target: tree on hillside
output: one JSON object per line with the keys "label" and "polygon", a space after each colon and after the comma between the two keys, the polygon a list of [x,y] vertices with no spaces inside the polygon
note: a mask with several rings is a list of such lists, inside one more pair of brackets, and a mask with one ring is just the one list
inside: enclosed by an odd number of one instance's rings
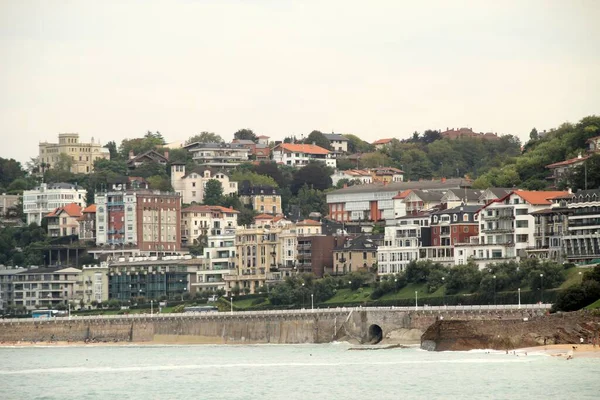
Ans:
{"label": "tree on hillside", "polygon": [[300,189],[305,185],[306,185],[310,188],[321,190],[326,190],[332,186],[332,179],[331,181],[332,170],[323,163],[317,162],[313,162],[301,168],[295,173],[291,186],[291,190],[293,194],[297,194]]}
{"label": "tree on hillside", "polygon": [[326,138],[322,132],[315,130],[313,130],[307,137],[304,141],[305,144],[314,144],[328,150],[332,150],[329,140]]}
{"label": "tree on hillside", "polygon": [[212,132],[208,132],[204,131],[199,134],[193,136],[187,139],[185,143],[186,145],[197,142],[202,143],[223,143],[224,141],[221,136]]}
{"label": "tree on hillside", "polygon": [[25,178],[26,173],[22,168],[21,164],[17,161],[13,159],[6,159],[0,157],[0,186],[5,188],[10,185],[12,181],[21,178]]}
{"label": "tree on hillside", "polygon": [[265,175],[261,175],[253,172],[247,171],[234,171],[230,176],[230,181],[242,182],[247,181],[253,186],[267,186],[278,187],[277,183],[272,177]]}
{"label": "tree on hillside", "polygon": [[165,141],[160,132],[153,133],[149,131],[141,138],[125,139],[123,140],[119,148],[119,156],[124,159],[128,160],[130,151],[133,151],[134,155],[138,155],[147,151],[156,149],[164,145]]}
{"label": "tree on hillside", "polygon": [[110,158],[111,160],[115,160],[117,159],[119,155],[116,143],[114,141],[110,141],[104,146],[103,147],[108,149],[109,150]]}
{"label": "tree on hillside", "polygon": [[534,127],[531,131],[529,135],[530,140],[533,141],[534,141],[539,139],[539,135],[537,129]]}
{"label": "tree on hillside", "polygon": [[58,155],[58,159],[53,168],[54,169],[58,171],[70,171],[73,164],[73,158],[65,153],[61,153]]}
{"label": "tree on hillside", "polygon": [[343,135],[348,139],[348,153],[366,153],[374,151],[374,146],[367,142],[361,139],[357,136],[352,134],[347,134]]}
{"label": "tree on hillside", "polygon": [[326,200],[326,196],[323,191],[309,187],[305,184],[298,192],[297,196],[290,199],[290,206],[296,206],[303,218],[307,218],[311,212],[318,212],[325,216],[328,212],[328,208]]}
{"label": "tree on hillside", "polygon": [[221,184],[218,180],[214,179],[210,179],[206,184],[204,195],[203,204],[208,205],[221,205],[223,201],[223,189]]}
{"label": "tree on hillside", "polygon": [[279,187],[284,187],[289,183],[284,176],[282,172],[278,167],[276,163],[272,162],[260,162],[258,165],[254,166],[254,170],[257,174],[267,176],[272,178],[276,182]]}
{"label": "tree on hillside", "polygon": [[118,159],[113,159],[109,160],[103,159],[97,159],[94,163],[94,173],[111,172],[120,175],[126,175],[128,171],[126,161]]}
{"label": "tree on hillside", "polygon": [[388,166],[388,167],[392,166],[392,159],[385,154],[381,152],[372,152],[374,153],[363,154],[359,161],[360,166],[363,168],[371,168]]}
{"label": "tree on hillside", "polygon": [[252,130],[248,129],[241,129],[234,133],[234,139],[245,140],[251,140],[256,143],[258,140],[257,136]]}
{"label": "tree on hillside", "polygon": [[442,138],[440,132],[436,130],[425,130],[423,134],[422,139],[421,139],[424,143],[429,144],[441,139]]}

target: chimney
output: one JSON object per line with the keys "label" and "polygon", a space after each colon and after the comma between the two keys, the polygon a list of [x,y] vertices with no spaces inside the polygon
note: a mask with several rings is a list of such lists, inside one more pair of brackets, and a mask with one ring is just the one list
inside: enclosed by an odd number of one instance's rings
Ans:
{"label": "chimney", "polygon": [[314,141],[313,140],[312,145],[316,145],[316,142]]}
{"label": "chimney", "polygon": [[446,182],[446,178],[444,177],[442,177],[441,180],[442,183],[445,183]]}
{"label": "chimney", "polygon": [[169,152],[170,151],[166,150],[164,152],[164,156],[168,161],[169,159]]}
{"label": "chimney", "polygon": [[134,158],[135,156],[133,150],[130,150],[129,153],[129,158],[130,160]]}
{"label": "chimney", "polygon": [[344,182],[343,188],[347,188],[349,186],[345,183]]}

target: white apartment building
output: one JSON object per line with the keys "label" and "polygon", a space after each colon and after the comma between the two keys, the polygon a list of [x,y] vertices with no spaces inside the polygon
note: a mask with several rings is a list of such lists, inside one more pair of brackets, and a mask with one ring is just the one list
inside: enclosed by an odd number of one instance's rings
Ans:
{"label": "white apartment building", "polygon": [[340,180],[345,179],[352,181],[356,181],[354,180],[360,181],[361,184],[365,184],[372,183],[373,181],[372,175],[370,171],[366,170],[347,170],[343,171],[337,170],[331,176],[333,186],[336,186]]}
{"label": "white apartment building", "polygon": [[71,173],[81,173],[85,174],[93,171],[94,161],[101,159],[110,159],[110,154],[108,149],[103,147],[99,142],[95,142],[93,137],[90,143],[85,143],[79,142],[79,133],[62,133],[58,135],[59,143],[39,142],[39,163],[44,165],[44,170],[54,167],[60,158],[60,154],[65,154],[72,159]]}
{"label": "white apartment building", "polygon": [[517,260],[526,257],[526,249],[535,247],[535,217],[530,213],[542,210],[551,206],[551,199],[557,197],[565,195],[569,192],[553,191],[531,191],[515,190],[507,195],[484,206],[479,212],[479,221],[480,225],[478,241],[473,239],[467,244],[456,244],[455,249],[455,264],[463,264],[470,260],[475,261],[480,268],[484,268],[487,264],[512,260]]}
{"label": "white apartment building", "polygon": [[223,235],[233,234],[237,226],[237,217],[240,211],[220,206],[193,205],[181,210],[181,235],[183,244],[192,244],[196,242],[200,236]]}
{"label": "white apartment building", "polygon": [[196,273],[196,282],[192,283],[192,287],[196,287],[197,291],[208,291],[225,290],[225,277],[235,273],[236,250],[235,241],[235,233],[220,235],[215,235],[207,237],[207,247],[204,248],[203,258],[203,262]]}
{"label": "white apartment building", "polygon": [[312,161],[323,162],[329,167],[336,168],[336,161],[333,157],[330,151],[319,146],[310,144],[299,144],[283,143],[273,147],[273,161],[279,164],[287,165],[297,167],[303,167]]}
{"label": "white apartment building", "polygon": [[428,244],[430,235],[429,220],[429,216],[407,216],[398,220],[399,224],[395,226],[386,226],[385,231],[383,245],[377,248],[378,275],[385,275],[394,274],[405,271],[407,265],[414,260],[418,260],[424,256],[422,249],[424,244]]}
{"label": "white apartment building", "polygon": [[338,152],[348,153],[348,144],[349,140],[344,136],[340,134],[330,133],[332,134],[324,134],[325,138],[329,140],[331,148],[335,151]]}
{"label": "white apartment building", "polygon": [[223,195],[236,194],[238,191],[238,182],[230,181],[229,175],[221,171],[215,173],[209,169],[189,171],[186,175],[186,168],[184,164],[171,164],[171,184],[173,188],[182,198],[183,204],[202,203],[204,199],[204,195],[207,182],[212,179],[219,181],[223,189]]}
{"label": "white apartment building", "polygon": [[243,162],[248,161],[251,150],[245,147],[241,144],[231,143],[192,143],[183,147],[193,154],[193,160],[202,166],[220,168],[233,168]]}
{"label": "white apartment building", "polygon": [[23,207],[27,220],[27,224],[35,223],[41,225],[41,219],[57,208],[63,207],[71,203],[75,203],[81,207],[86,207],[85,197],[87,191],[82,187],[67,183],[61,183],[49,184],[43,183],[34,190],[26,190],[23,194]]}

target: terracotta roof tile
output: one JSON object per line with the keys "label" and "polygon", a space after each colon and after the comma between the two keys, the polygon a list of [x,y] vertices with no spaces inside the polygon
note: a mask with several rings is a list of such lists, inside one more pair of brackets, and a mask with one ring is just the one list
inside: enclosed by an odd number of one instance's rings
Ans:
{"label": "terracotta roof tile", "polygon": [[568,165],[575,164],[579,162],[583,162],[591,156],[583,156],[581,157],[577,157],[559,162],[547,165],[546,164],[546,168],[550,168],[550,169]]}
{"label": "terracotta roof tile", "polygon": [[96,204],[92,204],[85,208],[82,212],[85,213],[96,213]]}
{"label": "terracotta roof tile", "polygon": [[298,144],[284,143],[277,146],[276,148],[280,148],[287,151],[291,152],[295,152],[309,154],[321,154],[325,155],[331,153],[328,150],[316,145],[308,144]]}
{"label": "terracotta roof tile", "polygon": [[56,208],[55,210],[45,216],[49,217],[53,217],[58,215],[63,211],[72,217],[76,217],[78,218],[82,216],[81,211],[82,213],[82,209],[78,204],[74,203],[70,203],[62,207]]}
{"label": "terracotta roof tile", "polygon": [[513,192],[529,203],[535,205],[548,205],[552,204],[549,200],[554,198],[568,194],[568,191],[530,191],[516,190]]}
{"label": "terracotta roof tile", "polygon": [[373,145],[384,144],[386,144],[392,141],[394,139],[390,138],[383,138],[385,139],[380,139],[374,142],[373,141]]}
{"label": "terracotta roof tile", "polygon": [[393,197],[393,199],[403,199],[407,197],[412,191],[412,189],[407,189],[409,190],[406,190]]}

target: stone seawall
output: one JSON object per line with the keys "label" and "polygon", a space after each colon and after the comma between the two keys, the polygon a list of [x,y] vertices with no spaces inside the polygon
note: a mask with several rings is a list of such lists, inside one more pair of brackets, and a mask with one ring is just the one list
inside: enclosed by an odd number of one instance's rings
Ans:
{"label": "stone seawall", "polygon": [[408,311],[397,309],[380,309],[359,308],[351,309],[254,313],[232,313],[136,315],[120,316],[59,318],[50,320],[35,319],[13,320],[0,320],[0,342],[6,343],[23,342],[108,342],[238,344],[273,343],[277,344],[326,343],[338,340],[346,340],[358,343],[373,343],[381,341],[389,343],[420,343],[421,335],[437,321],[479,320],[486,321],[502,318],[509,319],[521,319],[527,312],[510,310],[499,312],[480,311],[476,312],[433,310]]}

